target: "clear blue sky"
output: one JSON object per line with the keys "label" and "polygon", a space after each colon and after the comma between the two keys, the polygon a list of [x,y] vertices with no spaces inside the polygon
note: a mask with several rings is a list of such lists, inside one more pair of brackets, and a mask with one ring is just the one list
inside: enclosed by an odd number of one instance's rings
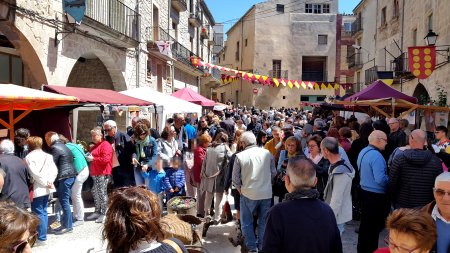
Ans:
{"label": "clear blue sky", "polygon": [[[263,0],[204,0],[207,4],[215,19],[216,23],[225,22],[225,31],[227,31],[235,21],[241,17],[253,4],[265,1]],[[359,0],[339,0],[339,13],[352,13],[353,8],[361,1]]]}

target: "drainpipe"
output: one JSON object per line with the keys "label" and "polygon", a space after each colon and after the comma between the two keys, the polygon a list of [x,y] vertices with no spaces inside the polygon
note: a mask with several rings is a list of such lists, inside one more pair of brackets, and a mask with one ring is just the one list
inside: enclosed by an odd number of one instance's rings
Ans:
{"label": "drainpipe", "polygon": [[[401,34],[401,42],[400,48],[402,60],[402,61],[406,58],[403,55],[403,49],[404,31],[404,25],[405,7],[405,1],[407,0],[402,0],[402,17]],[[403,92],[403,78],[400,78],[400,91]],[[404,64],[405,63],[401,64],[404,65]],[[403,72],[403,69],[402,70]]]}
{"label": "drainpipe", "polygon": [[[138,19],[137,26],[138,36],[138,40],[139,42],[137,47],[135,48],[136,52],[136,88],[139,88],[140,86],[140,47],[141,36],[140,29],[141,31],[140,23],[140,19]],[[141,1],[137,1],[136,7],[136,11],[138,15],[139,14],[139,2]],[[137,16],[137,17],[138,18],[140,16]]]}

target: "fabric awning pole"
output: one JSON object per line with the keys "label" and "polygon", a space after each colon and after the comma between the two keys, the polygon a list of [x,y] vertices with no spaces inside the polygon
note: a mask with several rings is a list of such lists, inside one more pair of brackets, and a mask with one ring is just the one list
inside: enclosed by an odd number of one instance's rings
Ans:
{"label": "fabric awning pole", "polygon": [[10,134],[9,132],[10,138],[13,142],[14,138],[14,117],[13,113],[14,113],[13,105],[11,102],[9,110],[9,128]]}
{"label": "fabric awning pole", "polygon": [[73,118],[72,123],[73,138],[73,142],[74,140],[76,143],[77,138],[77,134],[78,122],[79,109],[77,108],[73,110],[72,115]]}

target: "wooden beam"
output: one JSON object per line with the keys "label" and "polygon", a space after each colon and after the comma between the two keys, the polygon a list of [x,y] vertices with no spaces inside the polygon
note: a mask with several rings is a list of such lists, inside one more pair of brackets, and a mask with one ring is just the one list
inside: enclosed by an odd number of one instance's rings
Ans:
{"label": "wooden beam", "polygon": [[389,118],[389,115],[385,112],[379,108],[375,106],[369,106],[387,118]]}
{"label": "wooden beam", "polygon": [[13,103],[10,104],[9,113],[9,129],[10,133],[9,133],[11,141],[12,140],[14,140],[14,114],[13,116],[14,112]]}
{"label": "wooden beam", "polygon": [[2,119],[0,117],[0,124],[4,126],[5,128],[9,129],[10,127],[10,125]]}
{"label": "wooden beam", "polygon": [[38,103],[36,104],[22,113],[16,118],[14,120],[13,124],[16,124],[18,122],[30,113],[36,108],[40,105]]}
{"label": "wooden beam", "polygon": [[409,109],[408,110],[401,113],[399,117],[400,118],[404,118],[402,117],[417,109],[418,107],[418,105],[415,105],[413,106]]}

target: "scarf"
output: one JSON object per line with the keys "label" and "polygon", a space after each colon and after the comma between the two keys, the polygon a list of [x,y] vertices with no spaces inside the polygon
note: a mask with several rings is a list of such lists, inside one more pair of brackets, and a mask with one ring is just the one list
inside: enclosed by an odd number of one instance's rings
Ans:
{"label": "scarf", "polygon": [[306,198],[317,199],[318,199],[320,195],[317,189],[312,189],[304,190],[306,189],[302,189],[289,193],[288,192],[285,196],[285,199],[282,201],[288,201]]}
{"label": "scarf", "polygon": [[136,138],[135,140],[136,146],[135,144],[137,159],[139,162],[140,158],[145,158],[146,156],[145,152],[144,151],[144,147],[149,145],[149,136],[148,136],[143,140],[138,139],[140,138]]}
{"label": "scarf", "polygon": [[314,159],[311,154],[310,152],[308,155],[308,157],[313,163],[317,165],[323,157],[323,156],[320,152]]}

